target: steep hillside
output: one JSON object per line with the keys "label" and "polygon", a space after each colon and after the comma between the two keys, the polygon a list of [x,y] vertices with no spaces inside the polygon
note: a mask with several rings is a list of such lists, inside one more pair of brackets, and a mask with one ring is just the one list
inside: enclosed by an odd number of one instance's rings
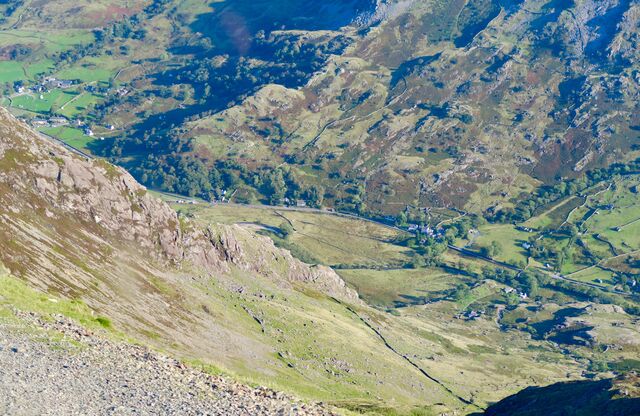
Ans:
{"label": "steep hillside", "polygon": [[289,165],[302,181],[336,189],[326,192],[332,204],[353,210],[357,193],[369,211],[395,213],[406,205],[454,207],[479,212],[498,204],[510,206],[510,200],[542,183],[551,183],[559,177],[577,177],[591,168],[637,157],[638,143],[637,124],[637,45],[633,34],[638,28],[638,3],[631,1],[610,1],[596,4],[589,1],[530,1],[505,3],[481,0],[462,2],[408,2],[400,14],[368,32],[339,57],[335,57],[302,89],[296,92],[269,86],[240,105],[215,116],[189,124],[185,135],[214,150],[215,157],[225,156],[221,142],[227,146],[226,155],[236,154],[249,165],[272,166],[274,155]]}
{"label": "steep hillside", "polygon": [[[289,414],[316,416],[336,414],[318,405],[307,405],[285,395],[262,387],[253,388],[188,367],[176,360],[143,347],[109,340],[59,315],[41,318],[36,315],[23,313],[6,313],[4,297],[0,296],[0,333],[2,337],[0,360],[3,369],[0,373],[0,411],[4,414],[153,414],[210,415],[231,416]],[[15,285],[4,277],[0,276],[0,285]],[[60,300],[49,298],[49,303]]]}
{"label": "steep hillside", "polygon": [[[201,0],[0,1],[0,107],[0,158],[0,319],[32,317],[43,327],[61,314],[116,341],[137,342],[196,368],[363,414],[466,414],[493,410],[527,412],[522,403],[539,397],[541,406],[572,390],[609,401],[610,379],[640,367],[640,279],[640,145],[638,39],[640,4],[639,0],[322,0]],[[40,351],[21,331],[9,334],[12,342]],[[11,351],[0,350],[0,360],[11,360]]]}
{"label": "steep hillside", "polygon": [[[564,177],[582,177],[587,170],[640,156],[638,138],[637,38],[639,5],[635,0],[561,0],[376,1],[323,2],[310,8],[302,1],[280,0],[276,2],[228,0],[222,2],[154,0],[132,6],[125,2],[67,3],[18,2],[0,26],[0,66],[3,70],[4,102],[16,114],[29,119],[58,115],[84,123],[82,128],[72,124],[44,123],[45,132],[119,163],[152,188],[220,200],[228,189],[238,202],[281,202],[286,197],[368,214],[398,214],[405,206],[446,207],[478,212],[511,207],[520,195]],[[45,75],[74,82],[61,89],[41,82]],[[46,88],[40,99],[38,86]],[[88,127],[96,136],[84,135]]]}
{"label": "steep hillside", "polygon": [[566,414],[567,409],[571,409],[572,414],[582,416],[603,416],[630,415],[640,413],[640,401],[637,397],[637,391],[640,386],[637,374],[631,374],[627,376],[595,381],[585,381],[555,384],[541,388],[530,388],[490,406],[483,415],[490,416],[519,416],[544,414],[553,416]]}
{"label": "steep hillside", "polygon": [[[403,358],[389,349],[351,308],[367,309],[334,271],[322,266],[309,266],[293,258],[289,253],[275,248],[272,241],[237,226],[213,226],[201,229],[150,195],[125,172],[102,161],[88,160],[31,131],[6,112],[0,109],[0,235],[0,259],[11,275],[42,291],[83,304],[115,332],[207,368],[232,374],[238,378],[294,392],[306,398],[348,404],[357,399],[369,403],[395,401],[401,406],[421,406],[436,403],[447,408],[465,408],[467,404],[405,362]],[[7,306],[39,311],[49,299],[28,296],[4,282],[0,288]]]}
{"label": "steep hillside", "polygon": [[[113,259],[115,268],[120,265],[112,256],[114,251],[134,248],[157,263],[191,268],[209,276],[228,274],[232,266],[283,280],[282,284],[294,282],[306,282],[324,289],[328,294],[353,301],[358,297],[328,268],[312,268],[275,249],[267,238],[251,243],[244,241],[253,238],[239,231],[226,228],[198,230],[181,221],[173,210],[159,200],[151,196],[127,173],[105,162],[86,160],[38,136],[16,121],[4,110],[0,110],[3,138],[0,148],[2,175],[0,199],[3,205],[2,236],[7,245],[3,252],[3,262],[15,273],[22,275],[38,275],[67,293],[81,293],[87,290],[86,274],[94,265],[104,269]],[[79,264],[65,263],[75,257]],[[262,245],[260,252],[249,244]],[[87,258],[92,258],[94,264],[86,265]]]}
{"label": "steep hillside", "polygon": [[[419,411],[429,414],[457,411],[468,414],[532,384],[538,385],[576,379],[591,365],[583,357],[592,357],[593,351],[585,346],[566,356],[563,352],[570,344],[559,346],[540,340],[534,340],[524,331],[503,331],[500,324],[501,309],[481,320],[457,319],[467,308],[485,301],[500,302],[503,285],[478,278],[451,275],[451,285],[468,284],[473,288],[466,297],[452,302],[428,272],[422,271],[425,289],[396,287],[404,283],[390,280],[385,290],[404,301],[399,307],[371,307],[363,303],[335,272],[327,267],[306,265],[273,245],[273,241],[241,225],[216,225],[182,216],[152,196],[123,171],[104,162],[83,157],[34,132],[1,109],[0,114],[0,261],[13,277],[3,277],[0,286],[0,298],[3,314],[16,309],[40,314],[65,313],[88,327],[107,327],[114,337],[136,340],[200,367],[296,394],[306,399],[327,401],[344,408],[373,413]],[[616,343],[616,359],[624,361],[636,344],[636,323],[619,308],[591,317],[591,308],[582,311],[593,323],[592,339],[598,343]],[[362,269],[344,275],[363,285],[370,304],[392,302],[387,296],[375,301],[375,271]],[[628,324],[624,339],[612,338],[607,330],[613,321]],[[540,311],[541,319],[547,319],[548,311]],[[426,293],[435,298],[426,303]],[[549,309],[564,311],[560,305]]]}
{"label": "steep hillside", "polygon": [[[278,342],[260,334],[264,319],[261,304],[276,311],[285,319],[286,309],[293,308],[289,316],[318,313],[317,331],[325,327],[323,307],[313,298],[328,295],[358,305],[357,295],[330,269],[321,266],[311,267],[293,258],[289,253],[275,248],[269,239],[251,234],[238,227],[220,226],[201,230],[182,219],[164,203],[152,197],[125,172],[104,162],[87,160],[39,136],[0,109],[0,198],[2,206],[0,226],[1,241],[0,260],[11,273],[41,290],[84,301],[100,315],[108,316],[114,327],[135,338],[187,358],[211,362],[247,377],[262,373],[265,380],[281,372],[286,375],[290,370],[275,349]],[[345,339],[351,320],[346,318],[343,326],[332,325],[319,338],[326,344],[335,337]],[[286,339],[299,330],[289,326],[281,331]]]}

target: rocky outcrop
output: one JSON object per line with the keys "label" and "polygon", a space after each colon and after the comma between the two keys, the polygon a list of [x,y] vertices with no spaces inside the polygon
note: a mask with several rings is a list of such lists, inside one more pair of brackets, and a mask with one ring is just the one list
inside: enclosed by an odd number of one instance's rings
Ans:
{"label": "rocky outcrop", "polygon": [[244,270],[259,273],[275,279],[284,279],[289,283],[301,283],[309,285],[330,296],[354,302],[359,302],[358,293],[347,287],[344,281],[330,268],[322,265],[310,266],[293,257],[290,252],[275,247],[272,240],[266,237],[254,234],[239,226],[218,226],[217,228],[208,230],[217,248],[225,260]]}
{"label": "rocky outcrop", "polygon": [[7,212],[0,212],[7,235],[13,234],[7,227],[21,220],[31,225],[31,235],[38,231],[32,222],[37,221],[43,226],[65,226],[66,231],[76,231],[80,234],[92,235],[92,240],[103,239],[113,245],[127,244],[163,264],[178,268],[191,267],[210,275],[227,274],[232,267],[261,274],[285,283],[294,282],[306,283],[332,296],[355,301],[357,294],[348,288],[339,276],[329,268],[309,266],[293,258],[290,253],[277,249],[270,240],[252,235],[236,227],[219,226],[203,230],[184,222],[167,204],[151,195],[125,171],[106,162],[84,158],[40,136],[15,119],[5,109],[0,109],[0,199]]}

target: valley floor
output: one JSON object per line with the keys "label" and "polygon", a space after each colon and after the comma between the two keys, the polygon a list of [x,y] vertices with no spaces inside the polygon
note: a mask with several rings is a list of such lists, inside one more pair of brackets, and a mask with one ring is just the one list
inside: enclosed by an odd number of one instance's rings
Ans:
{"label": "valley floor", "polygon": [[185,366],[178,361],[137,346],[109,341],[93,334],[60,317],[53,322],[45,322],[32,315],[24,315],[19,319],[1,319],[0,325],[0,414],[72,415],[77,414],[144,415],[148,414],[215,415],[328,415],[332,413],[322,408],[294,402],[285,395],[263,388],[250,388]]}

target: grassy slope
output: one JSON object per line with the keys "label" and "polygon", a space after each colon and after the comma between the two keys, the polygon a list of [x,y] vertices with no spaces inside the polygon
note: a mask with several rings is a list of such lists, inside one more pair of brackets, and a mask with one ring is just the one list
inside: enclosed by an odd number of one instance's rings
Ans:
{"label": "grassy slope", "polygon": [[[244,223],[247,227],[260,230],[264,226],[276,229],[284,222],[290,221],[296,231],[289,240],[281,242],[312,257],[318,262],[328,265],[339,265],[377,267],[400,266],[409,262],[410,256],[404,248],[394,244],[393,241],[401,237],[400,232],[364,221],[343,218],[326,214],[307,213],[273,209],[255,209],[239,206],[221,204],[214,209],[204,210],[174,203],[174,208],[183,213],[197,213],[197,218],[204,222],[227,224]],[[268,234],[277,239],[273,232]]]}
{"label": "grassy slope", "polygon": [[[470,413],[478,408],[463,405],[455,395],[483,406],[532,384],[541,385],[579,377],[586,367],[582,357],[592,354],[587,349],[576,355],[564,355],[550,343],[530,340],[527,334],[516,331],[501,331],[492,314],[474,322],[453,318],[461,312],[500,301],[501,286],[491,282],[482,282],[457,302],[438,300],[442,291],[468,279],[438,270],[399,270],[387,272],[359,268],[340,271],[348,282],[362,290],[364,299],[385,312],[365,306],[348,308],[320,294],[302,288],[298,291],[286,289],[271,281],[236,270],[229,276],[191,282],[178,274],[149,271],[137,278],[142,287],[130,286],[126,295],[115,279],[99,290],[116,290],[124,296],[117,304],[90,301],[112,320],[114,328],[214,371],[228,373],[244,381],[262,384],[295,393],[305,398],[325,400],[347,408],[383,412],[398,411],[405,412],[421,408],[428,414],[459,409]],[[305,234],[290,237],[290,244],[302,246],[322,236],[329,244],[354,253],[341,254],[340,262],[361,261],[364,246],[367,256],[404,250],[387,241],[388,248],[382,251],[373,244],[353,245],[354,235],[394,237],[388,229],[359,221],[311,213],[286,212]],[[258,222],[276,226],[284,220],[273,211],[223,206],[212,208],[189,206],[197,222],[209,225],[212,220],[228,222]],[[186,330],[172,333],[162,324],[148,325],[144,310],[151,305],[174,326]],[[26,301],[14,301],[23,308],[41,310],[41,303],[48,304],[42,296],[29,296]],[[443,387],[424,377],[407,361],[407,357],[431,376],[443,383]],[[207,336],[196,343],[186,332],[208,334],[216,339],[216,344]],[[620,315],[608,314],[597,326],[605,328]],[[121,279],[133,271],[122,265],[117,268]],[[339,254],[333,248],[322,254],[328,261]],[[378,260],[393,262],[395,258],[383,256]],[[634,353],[624,346],[623,356]],[[628,333],[628,339],[635,339],[636,333]],[[122,307],[129,309],[125,317]]]}
{"label": "grassy slope", "polygon": [[[461,396],[482,402],[495,401],[493,392],[514,391],[533,384],[547,384],[555,377],[579,378],[578,362],[587,356],[594,358],[593,351],[584,349],[565,355],[551,344],[529,340],[528,335],[515,331],[503,332],[497,324],[499,320],[493,308],[502,302],[502,286],[492,282],[476,283],[473,279],[439,269],[410,269],[378,270],[358,267],[356,263],[349,268],[350,255],[343,255],[340,260],[347,268],[339,270],[340,275],[351,285],[357,289],[366,302],[385,313],[375,313],[363,309],[361,315],[379,331],[391,345]],[[359,253],[366,244],[353,247],[352,236],[366,229],[360,221],[333,218],[328,215],[298,212],[296,221],[315,225],[313,229],[298,228],[289,239],[290,245],[302,246],[323,236],[329,246]],[[212,208],[198,205],[185,209],[198,220],[206,224],[216,220],[231,223],[257,222],[276,227],[283,220],[271,210],[220,205]],[[600,342],[611,342],[623,346],[623,356],[633,356],[638,335],[635,331],[625,334],[626,341],[611,337],[607,330],[612,320],[621,319],[620,314],[606,313],[601,320],[590,318],[595,326]],[[456,302],[446,301],[446,291],[463,282],[475,286],[467,296]],[[522,237],[520,232],[503,227],[489,226],[481,232],[487,236],[500,237],[503,244],[507,245],[506,236],[512,235]],[[470,321],[454,319],[459,313],[473,309],[487,311],[485,318]],[[378,262],[392,267],[393,259],[383,255],[393,250],[379,250]],[[335,221],[350,223],[342,233],[335,229]],[[465,260],[448,253],[448,260],[453,265]],[[470,266],[478,271],[486,264],[470,262]],[[367,235],[375,235],[374,226],[367,224]],[[596,359],[615,360],[613,355],[606,354]],[[560,310],[573,301],[568,297]],[[522,304],[535,309],[536,302]],[[290,219],[294,213],[282,212]],[[386,232],[383,226],[376,232]],[[393,246],[394,242],[388,241],[387,245]]]}

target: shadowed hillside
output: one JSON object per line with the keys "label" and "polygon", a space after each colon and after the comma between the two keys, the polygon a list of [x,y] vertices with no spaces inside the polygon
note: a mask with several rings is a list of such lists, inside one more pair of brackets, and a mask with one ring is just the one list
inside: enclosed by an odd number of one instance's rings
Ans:
{"label": "shadowed hillside", "polygon": [[640,414],[640,399],[634,396],[640,388],[640,383],[636,374],[632,373],[627,376],[597,381],[580,381],[565,383],[559,383],[545,387],[531,387],[490,406],[483,415],[490,416],[531,416],[538,415],[561,416],[567,415],[584,416],[604,416],[635,415]]}

